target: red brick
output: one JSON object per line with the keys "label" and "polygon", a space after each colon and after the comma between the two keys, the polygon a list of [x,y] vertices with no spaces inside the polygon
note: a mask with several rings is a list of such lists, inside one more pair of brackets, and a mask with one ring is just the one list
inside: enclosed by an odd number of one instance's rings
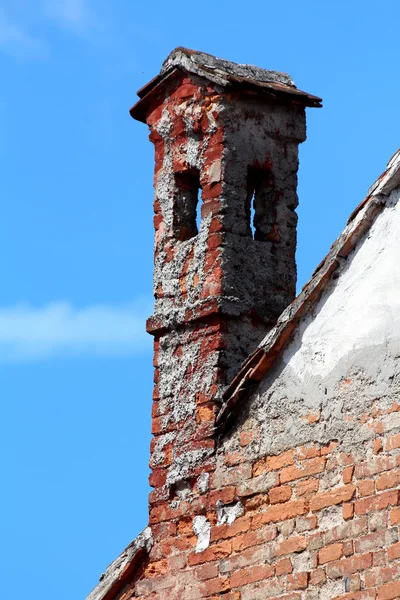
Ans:
{"label": "red brick", "polygon": [[287,590],[294,590],[303,589],[307,588],[309,579],[309,572],[298,572],[300,573],[292,574],[288,575],[286,581]]}
{"label": "red brick", "polygon": [[282,521],[304,514],[308,512],[308,503],[304,500],[297,500],[295,501],[290,501],[286,503],[268,507],[264,512],[254,516],[252,519],[251,525],[252,529],[256,529],[262,524],[264,524]]}
{"label": "red brick", "polygon": [[239,552],[247,548],[256,546],[263,542],[261,541],[258,535],[258,532],[250,532],[243,535],[238,536],[233,539],[233,549],[235,552]]}
{"label": "red brick", "polygon": [[344,503],[342,509],[343,519],[346,520],[352,519],[354,515],[354,504],[352,503]]}
{"label": "red brick", "polygon": [[400,507],[395,507],[397,508],[393,508],[390,512],[390,521],[391,525],[395,525],[400,523]]}
{"label": "red brick", "polygon": [[343,556],[343,543],[335,543],[337,544],[332,544],[321,549],[318,554],[318,564],[324,564],[333,561],[337,560]]}
{"label": "red brick", "polygon": [[234,551],[237,552],[241,551],[249,547],[257,546],[264,543],[264,544],[276,538],[277,534],[276,527],[270,526],[264,526],[255,531],[236,536],[232,541]]}
{"label": "red brick", "polygon": [[380,550],[376,552],[373,552],[373,565],[374,567],[381,566],[381,567],[386,565],[387,563],[387,558],[386,551],[384,550]]}
{"label": "red brick", "polygon": [[375,496],[369,496],[371,497],[366,497],[362,499],[355,502],[355,513],[358,515],[362,515],[367,514],[372,511],[376,509],[378,501]]}
{"label": "red brick", "polygon": [[319,446],[315,445],[311,445],[313,446],[304,446],[297,448],[297,452],[296,452],[298,461],[314,458],[320,456],[320,450]]}
{"label": "red brick", "polygon": [[285,574],[291,574],[293,569],[292,564],[290,558],[286,558],[279,561],[275,564],[275,573],[278,577]]}
{"label": "red brick", "polygon": [[222,539],[231,538],[240,534],[246,532],[250,529],[251,518],[248,516],[237,518],[231,525],[225,524],[218,526],[213,527],[211,533],[211,542],[217,541]]}
{"label": "red brick", "polygon": [[225,540],[217,544],[211,546],[202,552],[198,553],[191,554],[189,558],[189,564],[194,565],[221,559],[230,555],[232,550],[232,542],[229,540]]}
{"label": "red brick", "polygon": [[196,572],[195,570],[196,575],[199,580],[205,580],[214,578],[218,576],[219,572],[219,561],[212,563],[206,563],[197,567]]}
{"label": "red brick", "polygon": [[230,582],[232,588],[242,587],[242,586],[258,581],[264,580],[273,577],[275,570],[273,566],[269,565],[260,565],[258,566],[250,567],[236,571],[231,575]]}
{"label": "red brick", "polygon": [[389,566],[391,567],[386,566],[382,568],[376,568],[369,570],[364,573],[365,587],[368,588],[373,587],[384,584],[391,581],[400,580],[400,564]]}
{"label": "red brick", "polygon": [[265,472],[281,469],[283,467],[294,464],[294,450],[290,450],[288,451],[276,456],[271,456],[265,457],[257,461],[253,466],[253,476],[257,476]]}
{"label": "red brick", "polygon": [[168,559],[164,559],[159,561],[149,563],[146,567],[144,571],[144,575],[148,578],[156,577],[162,575],[166,574],[168,570]]}
{"label": "red brick", "polygon": [[246,567],[255,566],[261,563],[265,560],[265,549],[261,546],[257,546],[255,547],[251,547],[239,553],[236,553],[225,558],[220,564],[220,570],[223,574],[241,569]]}
{"label": "red brick", "polygon": [[219,577],[212,579],[207,580],[201,584],[201,588],[202,597],[206,597],[214,594],[218,594],[222,592],[226,591],[230,589],[230,582],[228,577],[223,577],[219,576]]}
{"label": "red brick", "polygon": [[315,478],[311,478],[306,480],[300,481],[297,484],[296,489],[296,493],[297,497],[304,497],[308,498],[316,492],[318,491],[319,487],[319,480]]}
{"label": "red brick", "polygon": [[400,496],[400,490],[392,490],[376,495],[377,502],[377,510],[382,510],[390,506],[394,506],[399,504]]}
{"label": "red brick", "polygon": [[324,569],[320,568],[321,569],[314,569],[310,574],[310,584],[313,585],[320,585],[326,582],[326,575]]}
{"label": "red brick", "polygon": [[327,455],[331,453],[338,447],[339,443],[336,441],[332,441],[327,444],[321,447],[321,456],[323,456]]}
{"label": "red brick", "polygon": [[279,486],[270,490],[269,495],[269,499],[271,504],[283,503],[288,501],[292,495],[292,488],[288,486]]}
{"label": "red brick", "polygon": [[306,460],[301,462],[301,467],[292,466],[284,468],[280,473],[280,479],[281,483],[286,483],[298,479],[323,472],[325,468],[326,460],[325,458],[318,457],[312,459]]}
{"label": "red brick", "polygon": [[317,516],[316,515],[312,515],[310,516],[298,516],[296,519],[296,529],[299,533],[300,532],[308,531],[316,529],[318,522]]}
{"label": "red brick", "polygon": [[347,466],[348,465],[354,464],[355,460],[354,456],[351,454],[347,454],[343,452],[341,453],[340,454],[340,459],[342,464]]}
{"label": "red brick", "polygon": [[333,600],[375,600],[376,596],[375,594],[375,590],[366,590],[362,591],[350,592],[340,596],[335,597]]}
{"label": "red brick", "polygon": [[326,507],[336,505],[351,500],[355,492],[355,485],[346,485],[341,487],[337,488],[325,493],[321,493],[312,498],[310,502],[310,508],[312,511],[316,511]]}
{"label": "red brick", "polygon": [[386,449],[389,450],[400,448],[400,433],[399,433],[389,436],[388,437],[386,443]]}
{"label": "red brick", "polygon": [[233,502],[237,498],[236,491],[236,486],[227,486],[214,491],[210,492],[208,497],[209,499],[209,505],[215,506],[218,501],[220,501],[224,504],[228,504]]}
{"label": "red brick", "polygon": [[294,463],[294,450],[289,450],[277,456],[270,456],[266,458],[266,464],[268,470],[277,470]]}
{"label": "red brick", "polygon": [[365,479],[367,480],[362,480],[357,483],[357,495],[360,497],[365,497],[374,494],[375,490],[375,481],[371,479]]}
{"label": "red brick", "polygon": [[377,590],[377,597],[376,595],[377,600],[393,600],[400,597],[400,581],[395,581],[397,582],[392,582],[379,587]]}
{"label": "red brick", "polygon": [[400,558],[400,542],[397,542],[389,547],[388,550],[388,554],[389,560],[394,560]]}
{"label": "red brick", "polygon": [[269,504],[268,494],[258,494],[254,496],[245,497],[242,501],[246,511],[253,511],[261,507],[266,506]]}
{"label": "red brick", "polygon": [[379,491],[386,489],[398,487],[400,484],[400,469],[398,470],[393,470],[389,472],[384,473],[379,476],[376,482],[376,489]]}
{"label": "red brick", "polygon": [[252,442],[255,438],[255,435],[253,431],[244,431],[240,433],[240,444],[242,447],[246,446]]}
{"label": "red brick", "polygon": [[307,547],[308,543],[306,538],[302,536],[293,536],[278,544],[275,550],[275,556],[280,556],[293,553],[301,552]]}
{"label": "red brick", "polygon": [[368,568],[372,565],[372,556],[371,552],[366,554],[343,559],[338,561],[327,564],[326,570],[328,577],[335,578],[344,577],[358,571],[362,571]]}
{"label": "red brick", "polygon": [[343,543],[343,555],[347,557],[353,554],[354,554],[354,545],[353,540],[348,540]]}
{"label": "red brick", "polygon": [[352,480],[354,472],[354,466],[347,466],[343,471],[342,477],[344,485],[345,484],[349,484]]}

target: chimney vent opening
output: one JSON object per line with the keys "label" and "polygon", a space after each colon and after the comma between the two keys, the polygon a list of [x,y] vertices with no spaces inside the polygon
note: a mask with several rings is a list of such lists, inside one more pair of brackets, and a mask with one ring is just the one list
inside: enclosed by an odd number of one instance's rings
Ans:
{"label": "chimney vent opening", "polygon": [[271,239],[271,231],[273,231],[276,218],[276,198],[274,182],[272,172],[268,170],[249,166],[247,176],[247,191],[245,211],[250,235],[255,241],[265,241]]}
{"label": "chimney vent opening", "polygon": [[196,236],[200,230],[201,218],[201,193],[200,176],[197,170],[180,172],[175,173],[175,191],[174,214],[174,233],[177,239],[183,241],[188,240]]}

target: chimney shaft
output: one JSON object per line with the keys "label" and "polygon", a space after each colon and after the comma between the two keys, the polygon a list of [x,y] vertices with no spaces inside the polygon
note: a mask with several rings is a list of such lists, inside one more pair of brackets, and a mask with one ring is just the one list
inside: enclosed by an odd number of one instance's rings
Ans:
{"label": "chimney shaft", "polygon": [[139,92],[141,99],[131,111],[132,116],[148,123],[155,150],[154,201],[155,227],[154,315],[148,320],[148,331],[154,335],[155,373],[150,483],[155,489],[150,496],[153,503],[190,493],[197,474],[212,468],[214,421],[220,395],[241,364],[274,324],[278,316],[294,298],[296,281],[295,251],[296,247],[298,144],[305,140],[305,106],[319,106],[319,99],[298,91],[287,75],[232,63],[183,49],[176,49],[167,60],[159,76]]}

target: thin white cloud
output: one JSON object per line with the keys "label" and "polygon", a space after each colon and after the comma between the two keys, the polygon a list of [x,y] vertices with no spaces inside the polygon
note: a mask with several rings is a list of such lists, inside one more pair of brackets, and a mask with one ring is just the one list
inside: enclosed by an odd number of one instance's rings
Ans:
{"label": "thin white cloud", "polygon": [[86,33],[98,27],[99,23],[97,17],[88,5],[88,0],[43,0],[43,10],[45,15],[57,22],[64,27],[72,30],[77,33]]}
{"label": "thin white cloud", "polygon": [[17,57],[41,57],[46,56],[48,52],[48,48],[45,42],[40,39],[33,36],[20,24],[12,20],[10,16],[6,13],[4,9],[0,7],[0,50]]}
{"label": "thin white cloud", "polygon": [[146,351],[151,347],[150,337],[145,331],[145,318],[149,312],[143,304],[117,306],[95,305],[84,308],[75,308],[65,301],[38,308],[27,305],[0,307],[0,363],[11,362],[22,362],[42,360],[60,356],[96,356],[129,355]]}

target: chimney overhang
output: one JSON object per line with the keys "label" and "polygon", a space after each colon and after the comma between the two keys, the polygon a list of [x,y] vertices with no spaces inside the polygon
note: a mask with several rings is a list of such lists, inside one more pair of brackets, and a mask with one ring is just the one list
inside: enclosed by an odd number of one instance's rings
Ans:
{"label": "chimney overhang", "polygon": [[202,77],[221,91],[237,91],[257,93],[273,101],[298,103],[306,107],[314,107],[318,108],[322,106],[322,99],[298,89],[291,78],[285,73],[263,69],[250,65],[233,63],[210,55],[181,47],[179,47],[172,51],[164,63],[159,74],[140,89],[137,93],[140,99],[130,110],[130,115],[135,119],[142,122],[146,122],[147,108],[166,84],[185,74]]}

